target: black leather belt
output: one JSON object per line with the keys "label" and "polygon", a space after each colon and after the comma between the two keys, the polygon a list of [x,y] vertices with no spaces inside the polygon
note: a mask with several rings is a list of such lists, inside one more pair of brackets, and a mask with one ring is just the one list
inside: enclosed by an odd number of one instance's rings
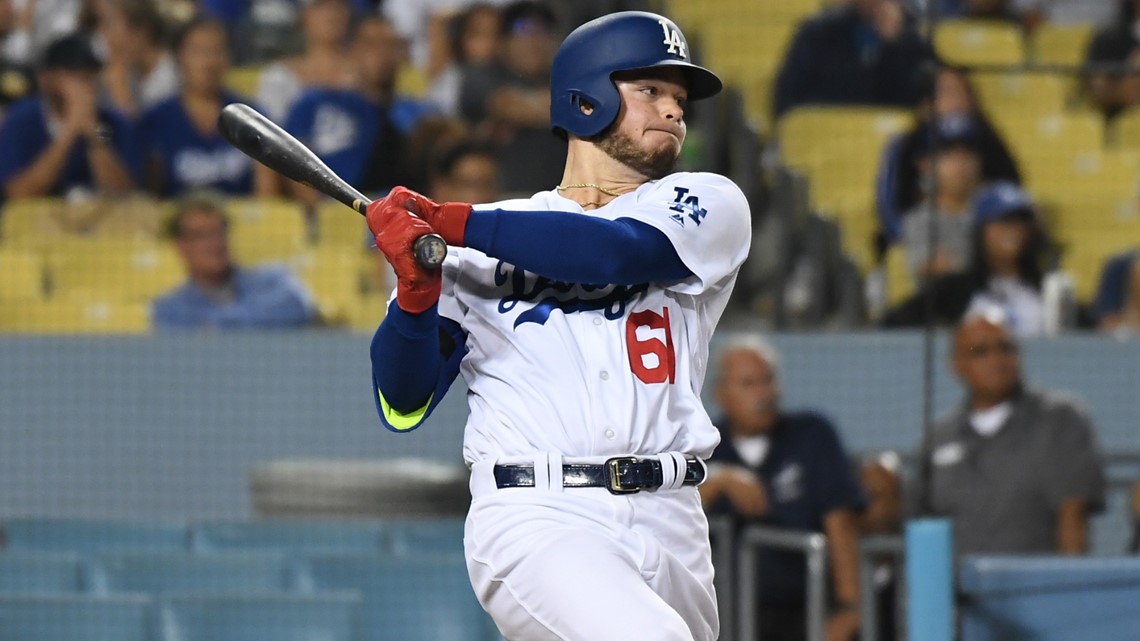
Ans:
{"label": "black leather belt", "polygon": [[[655,489],[663,486],[663,476],[660,459],[641,459],[634,457],[614,457],[601,464],[562,464],[563,487],[570,488],[603,487],[613,494],[625,494],[636,493],[643,489]],[[535,487],[534,465],[511,465],[501,464],[494,466],[494,476],[498,488]],[[705,470],[699,461],[688,459],[684,476],[684,485],[696,485],[704,480]]]}

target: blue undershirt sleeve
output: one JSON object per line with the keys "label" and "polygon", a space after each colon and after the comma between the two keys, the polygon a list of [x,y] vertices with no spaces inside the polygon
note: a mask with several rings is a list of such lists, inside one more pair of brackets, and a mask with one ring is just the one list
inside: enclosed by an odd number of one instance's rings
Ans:
{"label": "blue undershirt sleeve", "polygon": [[681,280],[692,275],[665,234],[646,223],[626,218],[611,220],[554,211],[477,210],[472,212],[466,227],[465,240],[467,246],[531,272],[559,281],[586,284],[630,285],[651,282]]}

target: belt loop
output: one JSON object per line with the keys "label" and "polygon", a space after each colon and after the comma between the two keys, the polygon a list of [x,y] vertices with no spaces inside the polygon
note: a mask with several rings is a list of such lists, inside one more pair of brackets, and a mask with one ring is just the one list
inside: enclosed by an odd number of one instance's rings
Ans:
{"label": "belt loop", "polygon": [[549,453],[545,452],[537,452],[534,458],[534,486],[536,490],[545,491],[550,489],[551,483],[549,463]]}
{"label": "belt loop", "polygon": [[562,455],[557,452],[551,452],[547,454],[547,463],[549,467],[549,478],[550,490],[560,492],[564,491],[564,479]]}
{"label": "belt loop", "polygon": [[661,465],[662,475],[662,484],[661,489],[675,490],[682,487],[687,473],[687,462],[683,454],[676,452],[661,453],[657,455]]}
{"label": "belt loop", "polygon": [[474,463],[471,468],[470,483],[469,487],[473,498],[477,498],[497,492],[498,490],[494,475],[494,468],[497,462],[494,458],[480,461]]}

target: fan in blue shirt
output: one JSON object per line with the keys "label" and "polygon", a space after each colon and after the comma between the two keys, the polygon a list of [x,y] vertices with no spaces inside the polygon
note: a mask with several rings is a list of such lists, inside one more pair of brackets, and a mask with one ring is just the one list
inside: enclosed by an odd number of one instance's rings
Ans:
{"label": "fan in blue shirt", "polygon": [[[366,194],[383,194],[395,185],[408,183],[411,176],[406,150],[408,136],[420,118],[433,112],[428,104],[395,95],[396,76],[405,59],[404,43],[388,21],[378,16],[362,18],[355,26],[350,47],[350,58],[357,71],[359,86],[354,90],[315,88],[304,93],[289,113],[285,128],[309,146],[332,170]],[[315,193],[301,191],[296,196],[309,202],[315,201]]]}
{"label": "fan in blue shirt", "polygon": [[228,37],[223,24],[208,18],[194,21],[185,27],[176,42],[175,49],[182,84],[179,95],[158,104],[142,115],[139,130],[149,160],[147,187],[158,196],[176,196],[190,190],[207,189],[234,196],[272,194],[275,182],[274,175],[225,141],[217,131],[216,123],[222,107],[242,99],[224,89],[223,82],[229,66]]}
{"label": "fan in blue shirt", "polygon": [[70,195],[77,190],[87,192],[124,193],[133,189],[141,168],[133,128],[125,118],[112,109],[99,105],[97,99],[97,73],[101,65],[86,39],[80,36],[69,36],[54,42],[46,49],[38,73],[42,96],[25,99],[13,105],[8,111],[0,128],[0,183],[6,198]]}

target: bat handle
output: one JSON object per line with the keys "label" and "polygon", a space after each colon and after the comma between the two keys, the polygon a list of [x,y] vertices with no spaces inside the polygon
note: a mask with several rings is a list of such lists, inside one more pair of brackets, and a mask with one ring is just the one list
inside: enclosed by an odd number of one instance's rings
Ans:
{"label": "bat handle", "polygon": [[[447,246],[445,241],[439,234],[429,233],[420,236],[413,242],[413,251],[415,259],[420,266],[425,269],[435,269],[440,267],[447,255]],[[356,198],[352,204],[352,208],[362,215],[366,214],[368,205],[372,202],[365,198]]]}

